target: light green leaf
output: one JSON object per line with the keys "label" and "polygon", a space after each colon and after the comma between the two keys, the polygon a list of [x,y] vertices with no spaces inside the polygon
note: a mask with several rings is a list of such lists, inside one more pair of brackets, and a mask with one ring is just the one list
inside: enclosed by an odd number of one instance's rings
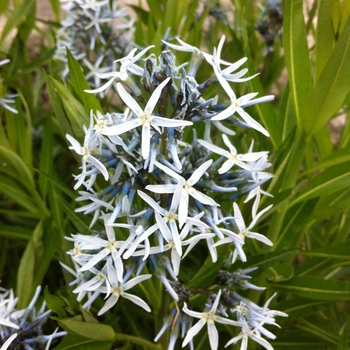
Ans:
{"label": "light green leaf", "polygon": [[35,286],[34,284],[35,274],[35,266],[36,256],[41,255],[43,252],[42,240],[43,232],[43,225],[42,221],[40,221],[33,232],[31,239],[28,243],[25,251],[21,259],[20,264],[17,275],[17,294],[19,299],[18,303],[18,307],[21,309],[26,307],[29,303],[32,297]]}
{"label": "light green leaf", "polygon": [[349,165],[350,159],[350,145],[349,145],[345,147],[337,150],[332,153],[332,154],[328,156],[323,159],[313,167],[304,172],[304,173],[300,174],[301,178],[307,174],[312,173],[318,170],[322,169],[326,169],[332,166],[338,165],[342,163],[348,163]]}
{"label": "light green leaf", "polygon": [[158,23],[159,21],[163,21],[164,17],[164,12],[162,9],[162,5],[160,1],[158,0],[147,0],[150,10],[151,8],[152,14],[151,12],[153,18],[154,18],[155,23]]}
{"label": "light green leaf", "polygon": [[104,324],[96,323],[89,323],[78,320],[74,318],[68,318],[64,319],[58,320],[59,325],[66,331],[69,333],[69,334],[99,341],[113,341],[115,338],[115,333],[112,327]]}
{"label": "light green leaf", "polygon": [[315,300],[345,300],[350,298],[350,283],[342,281],[334,280],[324,280],[324,279],[312,276],[299,276],[285,282],[279,283],[270,284],[269,287],[274,290],[292,294]]}
{"label": "light green leaf", "polygon": [[325,194],[329,194],[335,191],[348,188],[350,185],[350,170],[349,163],[342,163],[327,169],[321,173],[317,176],[311,181],[309,190],[308,190],[297,197],[291,204],[291,206],[297,203],[304,202],[310,199],[315,198],[321,196]]}
{"label": "light green leaf", "polygon": [[88,114],[92,109],[96,113],[97,110],[103,113],[103,111],[98,101],[94,95],[86,92],[83,90],[89,90],[91,89],[86,80],[81,67],[69,50],[67,47],[67,52],[68,64],[71,81],[71,85],[74,90],[75,95],[76,95],[80,102],[84,107]]}
{"label": "light green leaf", "polygon": [[81,104],[72,94],[67,87],[52,77],[48,76],[47,79],[49,90],[50,97],[53,102],[53,106],[61,128],[63,135],[67,134],[67,133],[75,137],[78,141],[82,143],[84,139],[84,134],[83,125],[88,126],[89,124],[89,115]]}
{"label": "light green leaf", "polygon": [[296,117],[299,127],[306,116],[307,103],[311,88],[311,68],[309,56],[309,52],[307,43],[305,22],[303,10],[303,0],[294,0],[292,1],[285,1],[284,6],[283,31],[283,44],[285,55],[285,62],[288,73],[288,79]]}
{"label": "light green leaf", "polygon": [[2,31],[2,34],[0,40],[0,47],[2,46],[6,38],[15,27],[27,16],[32,9],[32,7],[35,3],[35,0],[23,0],[21,4],[13,11],[11,15],[6,22],[4,27]]}
{"label": "light green leaf", "polygon": [[345,27],[336,45],[318,80],[314,90],[310,97],[308,104],[308,116],[305,120],[305,125],[306,131],[310,134],[314,134],[324,126],[339,110],[343,105],[347,96],[349,96],[350,90],[350,16]]}
{"label": "light green leaf", "polygon": [[329,1],[322,0],[317,3],[319,3],[317,23],[316,37],[315,48],[316,55],[315,68],[315,75],[314,79],[316,84],[318,79],[333,50],[335,39],[332,23],[332,18],[331,5]]}

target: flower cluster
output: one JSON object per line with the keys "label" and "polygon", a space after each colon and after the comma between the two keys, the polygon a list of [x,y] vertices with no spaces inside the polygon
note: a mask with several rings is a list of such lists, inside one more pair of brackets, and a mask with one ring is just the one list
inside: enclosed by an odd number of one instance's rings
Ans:
{"label": "flower cluster", "polygon": [[67,332],[57,332],[57,329],[52,335],[45,335],[43,329],[43,325],[51,312],[50,310],[46,310],[46,305],[44,301],[38,311],[35,306],[40,295],[41,287],[39,286],[36,290],[35,295],[26,309],[17,310],[16,306],[18,299],[14,294],[12,290],[6,290],[0,287],[0,340],[1,350],[22,348],[27,350],[36,349],[49,349],[51,343],[53,339],[64,336]]}
{"label": "flower cluster", "polygon": [[[196,334],[207,324],[211,349],[217,349],[219,341],[215,322],[238,327],[241,333],[226,345],[242,340],[242,349],[246,349],[248,337],[269,349],[273,348],[261,335],[271,339],[276,337],[263,326],[269,324],[276,325],[274,317],[287,315],[268,309],[269,301],[262,308],[237,294],[236,289],[264,289],[248,282],[250,270],[231,271],[236,258],[246,262],[245,239],[254,239],[269,246],[273,243],[264,235],[252,231],[257,222],[270,206],[259,211],[260,197],[266,194],[260,187],[273,176],[265,170],[271,165],[268,161],[268,152],[255,152],[253,141],[248,150],[239,150],[239,143],[231,126],[250,128],[268,136],[267,130],[247,113],[246,107],[271,100],[274,96],[256,97],[256,92],[237,97],[230,83],[244,82],[254,77],[244,77],[248,69],[240,69],[246,58],[232,64],[220,58],[225,39],[224,35],[212,54],[205,53],[179,39],[177,44],[162,42],[166,48],[192,53],[190,62],[177,67],[174,53],[165,48],[158,58],[153,54],[141,59],[151,46],[138,53],[135,49],[121,61],[121,69],[111,72],[108,83],[90,92],[100,93],[113,84],[126,107],[125,112],[100,114],[92,111],[90,125],[86,128],[83,144],[69,135],[70,148],[82,156],[81,173],[75,176],[77,189],[84,185],[77,200],[88,202],[76,210],[85,214],[94,213],[91,227],[102,221],[104,228],[102,232],[91,231],[91,235],[75,234],[68,238],[75,245],[70,252],[76,270],[64,265],[75,277],[73,283],[79,301],[85,300],[84,307],[89,307],[100,294],[104,295],[105,303],[99,312],[99,316],[113,307],[122,296],[147,311],[152,311],[141,297],[128,293],[135,285],[155,276],[161,281],[173,300],[174,305],[155,341],[170,327],[171,331],[169,349],[173,349],[178,336],[184,337],[182,345],[191,344]],[[181,271],[190,252],[205,245],[214,263],[218,261],[219,246],[226,245],[228,267],[221,269],[211,285],[201,290],[189,288]],[[246,196],[245,202],[253,200],[250,224],[245,223],[238,203],[226,205],[241,196]],[[206,310],[202,313],[191,310],[191,301],[195,295],[207,295]],[[205,72],[211,67],[211,74],[202,81],[197,81],[196,76],[203,63]],[[207,98],[216,87],[223,90],[224,99],[220,102],[217,95]],[[142,274],[145,264],[150,273]],[[216,145],[222,138],[223,148]],[[194,319],[200,320],[192,325]]]}
{"label": "flower cluster", "polygon": [[68,48],[76,60],[80,61],[85,69],[86,77],[91,87],[99,87],[101,78],[114,65],[116,60],[124,55],[131,50],[130,44],[132,40],[134,32],[133,22],[122,9],[118,9],[118,0],[62,0],[65,4],[61,7],[66,13],[66,17],[61,23],[61,27],[57,34],[57,38],[55,58],[65,63],[65,68],[62,74],[65,77],[68,73],[67,56],[66,49]]}

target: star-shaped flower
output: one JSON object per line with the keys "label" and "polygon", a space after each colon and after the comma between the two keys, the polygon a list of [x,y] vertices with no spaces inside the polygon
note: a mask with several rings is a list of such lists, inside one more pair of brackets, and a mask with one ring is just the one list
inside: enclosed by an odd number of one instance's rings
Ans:
{"label": "star-shaped flower", "polygon": [[170,176],[177,180],[178,184],[176,185],[172,184],[154,185],[149,185],[145,188],[155,193],[174,193],[174,197],[179,197],[175,201],[179,202],[178,212],[179,222],[181,228],[186,221],[188,214],[189,196],[191,196],[200,202],[207,205],[215,206],[219,206],[212,198],[205,194],[197,190],[193,187],[201,178],[202,176],[210,166],[212,164],[212,160],[208,160],[197,169],[196,169],[188,180],[186,180],[181,176],[174,171],[158,162],[154,162],[156,166]]}
{"label": "star-shaped flower", "polygon": [[218,346],[218,332],[215,326],[214,322],[218,322],[218,323],[236,326],[242,326],[239,322],[232,320],[216,315],[216,313],[220,298],[221,294],[221,289],[217,295],[215,300],[210,310],[202,313],[194,311],[188,309],[186,303],[184,303],[183,311],[192,317],[198,318],[200,319],[193,327],[189,329],[185,338],[183,342],[182,347],[188,344],[197,333],[202,329],[205,324],[207,324],[208,332],[208,337],[210,342],[211,350],[217,350]]}
{"label": "star-shaped flower", "polygon": [[274,95],[269,95],[259,98],[252,100],[258,93],[250,93],[241,97],[237,99],[236,95],[229,84],[217,69],[213,66],[214,71],[217,78],[220,84],[223,88],[232,102],[227,108],[216,115],[210,120],[222,120],[226,119],[232,115],[237,112],[248,125],[253,128],[267,136],[269,136],[269,134],[265,128],[264,128],[249,115],[243,108],[256,104],[273,100],[274,99]]}
{"label": "star-shaped flower", "polygon": [[119,135],[124,133],[137,127],[142,126],[142,143],[141,147],[142,155],[144,159],[148,158],[150,150],[151,126],[155,128],[160,133],[158,126],[165,127],[179,127],[191,125],[194,123],[188,121],[165,118],[157,116],[152,114],[161,94],[162,90],[169,81],[171,77],[168,77],[156,88],[146,105],[144,111],[135,100],[124,88],[119,82],[117,85],[117,89],[121,98],[128,107],[133,111],[137,118],[125,122],[125,123],[110,127],[102,131],[102,134],[107,135]]}
{"label": "star-shaped flower", "polygon": [[110,260],[107,260],[107,273],[109,282],[111,287],[110,290],[110,294],[104,305],[97,315],[100,315],[104,313],[115,305],[120,297],[128,299],[134,303],[141,307],[145,310],[149,312],[152,310],[150,308],[140,297],[124,292],[137,284],[143,281],[152,277],[152,275],[148,274],[136,277],[132,279],[127,282],[126,281],[120,282],[117,275],[117,272]]}
{"label": "star-shaped flower", "polygon": [[255,161],[260,158],[269,153],[265,151],[261,152],[252,152],[245,154],[238,154],[236,148],[232,145],[227,136],[223,133],[222,137],[225,144],[229,149],[229,152],[213,144],[203,140],[198,140],[199,143],[205,147],[213,152],[221,155],[228,158],[218,171],[219,175],[225,173],[229,170],[236,164],[242,168],[246,170],[251,170],[250,166],[244,162],[247,161]]}

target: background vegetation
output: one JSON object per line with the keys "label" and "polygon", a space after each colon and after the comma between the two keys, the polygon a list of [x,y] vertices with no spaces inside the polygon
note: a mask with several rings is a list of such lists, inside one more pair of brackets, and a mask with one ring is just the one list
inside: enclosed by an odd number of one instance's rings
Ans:
{"label": "background vegetation", "polygon": [[[277,340],[272,343],[275,349],[289,348],[348,349],[350,313],[350,241],[349,237],[350,217],[350,2],[346,0],[324,0],[305,2],[301,0],[285,0],[280,9],[255,0],[234,0],[230,2],[189,0],[147,0],[144,6],[131,6],[137,15],[135,41],[139,46],[156,45],[154,53],[160,54],[160,41],[169,27],[171,37],[177,36],[189,43],[211,53],[223,34],[227,36],[221,57],[231,63],[246,56],[249,75],[260,73],[259,77],[236,87],[239,95],[256,90],[261,96],[271,93],[275,94],[275,101],[251,107],[250,114],[262,123],[272,136],[268,139],[254,135],[255,142],[263,150],[268,150],[274,178],[263,188],[274,196],[263,199],[262,206],[274,205],[258,225],[258,230],[274,242],[274,247],[264,247],[250,242],[248,263],[236,262],[235,267],[260,267],[252,275],[256,284],[266,286],[268,293],[279,292],[272,308],[288,313],[288,318],[278,320],[282,328],[275,332]],[[75,325],[70,317],[80,315],[87,325],[98,321],[82,311],[69,293],[70,276],[61,268],[59,261],[69,265],[70,261],[65,252],[72,247],[64,238],[74,232],[89,232],[90,219],[73,211],[77,207],[72,174],[76,173],[78,164],[69,150],[64,134],[71,131],[78,140],[83,134],[81,126],[88,118],[93,99],[86,99],[72,77],[71,83],[65,85],[59,75],[60,65],[52,60],[55,50],[55,35],[61,16],[59,0],[50,0],[54,15],[53,21],[44,21],[37,17],[37,0],[14,0],[12,5],[7,1],[0,2],[0,15],[4,21],[0,37],[0,58],[10,58],[10,63],[1,67],[0,98],[7,93],[18,93],[15,106],[18,115],[0,107],[0,274],[2,287],[14,288],[19,298],[19,307],[26,307],[38,285],[48,286],[46,300],[68,331],[79,334],[74,341],[90,339],[90,333],[85,326]],[[163,314],[152,315],[136,324],[122,304],[119,314],[112,319],[102,318],[94,326],[99,338],[93,340],[91,349],[109,349],[113,343],[123,349],[138,348],[138,339],[152,340],[162,323]],[[265,293],[249,291],[247,297],[261,306],[266,299]],[[207,278],[209,260],[195,278]],[[167,341],[152,345],[154,349],[166,349]],[[242,133],[240,139],[243,147],[249,142]],[[195,349],[205,349],[207,343],[199,342]],[[66,305],[57,293],[65,296]],[[65,342],[59,349],[68,348]],[[41,39],[33,42],[34,35]]]}

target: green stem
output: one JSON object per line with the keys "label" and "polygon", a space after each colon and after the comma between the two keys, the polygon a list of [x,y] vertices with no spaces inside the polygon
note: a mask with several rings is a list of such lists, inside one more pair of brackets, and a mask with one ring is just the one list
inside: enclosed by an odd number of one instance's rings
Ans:
{"label": "green stem", "polygon": [[162,348],[160,344],[156,344],[147,340],[134,336],[124,334],[120,333],[116,333],[116,335],[115,340],[118,341],[125,342],[130,341],[131,343],[143,346],[150,350],[162,350]]}

